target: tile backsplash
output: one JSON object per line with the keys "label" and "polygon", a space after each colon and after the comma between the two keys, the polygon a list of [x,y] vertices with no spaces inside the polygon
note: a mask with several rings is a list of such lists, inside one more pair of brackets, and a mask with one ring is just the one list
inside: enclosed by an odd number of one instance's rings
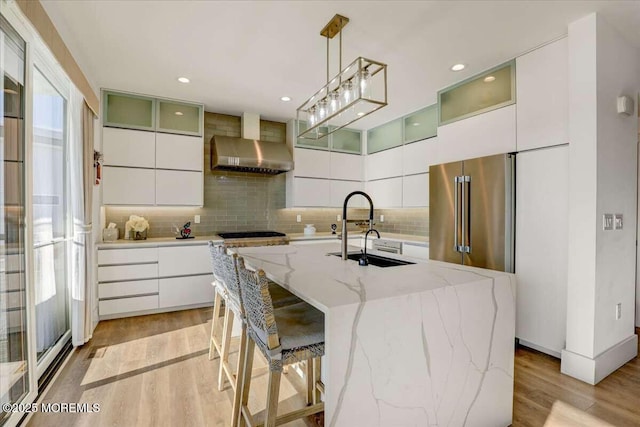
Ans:
{"label": "tile backsplash", "polygon": [[[286,203],[285,194],[286,182],[284,173],[277,176],[210,170],[210,141],[213,135],[240,136],[241,121],[240,117],[205,112],[205,161],[204,208],[132,207],[105,207],[106,223],[116,223],[122,237],[125,222],[131,214],[144,216],[150,221],[149,237],[170,237],[174,235],[174,230],[190,220],[193,235],[210,235],[225,231],[275,230],[287,233],[302,233],[305,224],[313,223],[318,232],[328,232],[332,223],[339,224],[336,217],[342,213],[341,208],[295,209],[285,209]],[[414,209],[376,209],[375,214],[376,229],[380,231],[428,236],[428,208]],[[261,140],[285,143],[286,124],[260,120]],[[368,218],[368,209],[349,209],[349,218]],[[201,215],[201,224],[194,224],[194,215]],[[384,223],[379,223],[380,213],[386,217]],[[296,215],[302,215],[302,222],[296,223]]]}

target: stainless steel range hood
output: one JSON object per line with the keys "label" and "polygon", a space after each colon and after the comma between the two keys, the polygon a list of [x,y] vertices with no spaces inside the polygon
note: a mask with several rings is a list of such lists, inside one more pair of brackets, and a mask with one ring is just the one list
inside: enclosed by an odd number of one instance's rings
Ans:
{"label": "stainless steel range hood", "polygon": [[293,164],[292,157],[288,150],[286,145],[282,143],[268,142],[235,137],[215,136],[211,140],[211,169],[216,170],[222,170],[248,172],[268,174],[277,174],[289,171],[293,169]]}
{"label": "stainless steel range hood", "polygon": [[294,165],[291,154],[285,144],[258,140],[260,133],[260,115],[245,112],[242,116],[242,138],[222,136],[214,136],[211,140],[211,170],[223,170],[270,174],[274,175],[292,170]]}

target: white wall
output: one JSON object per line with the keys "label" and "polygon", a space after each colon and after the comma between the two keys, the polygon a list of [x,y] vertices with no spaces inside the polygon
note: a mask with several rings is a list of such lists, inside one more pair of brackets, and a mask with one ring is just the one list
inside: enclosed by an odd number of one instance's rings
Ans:
{"label": "white wall", "polygon": [[[593,14],[569,25],[569,128],[570,142],[568,291],[567,296],[567,343],[563,356],[562,371],[590,382],[596,382],[626,361],[622,361],[628,354],[607,360],[607,368],[599,367],[597,359],[615,346],[634,336],[635,274],[635,231],[636,215],[637,121],[632,117],[619,116],[616,112],[616,97],[624,93],[635,97],[638,91],[638,52],[598,15]],[[623,213],[626,225],[623,230],[602,231],[602,217],[603,213]],[[622,319],[616,320],[614,306],[622,302]]]}

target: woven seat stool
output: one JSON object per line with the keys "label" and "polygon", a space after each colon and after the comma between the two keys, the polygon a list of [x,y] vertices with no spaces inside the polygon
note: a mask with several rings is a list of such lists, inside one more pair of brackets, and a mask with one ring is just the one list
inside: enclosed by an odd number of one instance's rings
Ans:
{"label": "woven seat stool", "polygon": [[[324,404],[320,399],[321,385],[319,375],[320,357],[324,355],[324,314],[307,303],[303,302],[279,308],[274,308],[269,289],[269,282],[262,270],[254,272],[245,268],[241,258],[236,261],[240,282],[240,293],[244,309],[247,335],[241,345],[240,355],[244,359],[237,376],[241,380],[234,396],[234,413],[232,420],[239,419],[238,426],[257,426],[256,422],[248,407],[248,401],[252,374],[254,350],[256,346],[267,360],[269,367],[268,387],[264,426],[271,427],[323,411]],[[307,407],[277,416],[281,376],[284,366],[299,362],[307,362],[307,399],[311,400]]]}
{"label": "woven seat stool", "polygon": [[[225,291],[225,308],[222,331],[222,337],[220,343],[220,349],[216,348],[220,356],[220,364],[218,378],[218,391],[224,390],[225,382],[227,379],[234,391],[236,388],[237,380],[236,369],[234,370],[229,363],[229,356],[232,331],[235,318],[242,320],[243,316],[239,292],[239,286],[237,273],[232,255],[227,254],[227,248],[223,245],[214,245],[210,241],[210,248],[212,260],[214,264],[214,272],[219,271],[220,282],[224,285]],[[301,302],[299,298],[273,282],[270,282],[270,288],[276,297],[274,304],[280,307]],[[214,303],[214,317],[215,315],[215,301]],[[214,335],[212,325],[212,337]]]}
{"label": "woven seat stool", "polygon": [[[225,310],[228,305],[226,302],[228,295],[226,286],[221,276],[222,272],[221,257],[225,248],[221,246],[215,246],[210,240],[209,247],[211,255],[213,276],[212,286],[214,287],[214,302],[209,347],[209,361],[216,357],[216,352],[220,357],[222,354],[222,337],[216,334],[220,320],[220,316],[222,305],[222,301],[225,301]],[[228,316],[225,315],[224,320]]]}

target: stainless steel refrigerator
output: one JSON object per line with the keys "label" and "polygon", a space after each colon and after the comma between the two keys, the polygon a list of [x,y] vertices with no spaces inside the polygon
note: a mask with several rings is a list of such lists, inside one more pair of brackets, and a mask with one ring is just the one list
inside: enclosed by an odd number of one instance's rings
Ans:
{"label": "stainless steel refrigerator", "polygon": [[503,154],[431,166],[429,172],[429,249],[430,259],[502,271],[513,272],[514,264],[514,155]]}

